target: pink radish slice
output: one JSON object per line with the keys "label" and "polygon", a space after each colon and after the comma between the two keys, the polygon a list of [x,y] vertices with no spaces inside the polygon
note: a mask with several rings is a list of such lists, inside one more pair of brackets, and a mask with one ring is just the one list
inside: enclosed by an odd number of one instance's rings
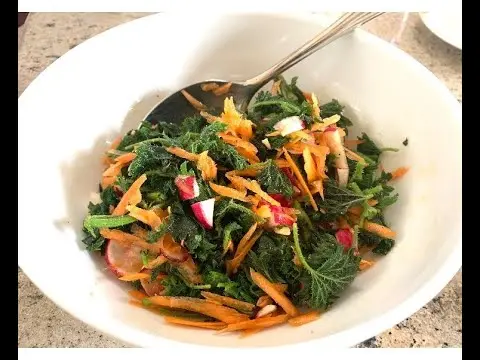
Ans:
{"label": "pink radish slice", "polygon": [[288,208],[292,207],[292,201],[287,199],[284,195],[280,194],[275,194],[275,193],[273,194],[269,194],[272,198],[278,201],[282,207],[288,207]]}
{"label": "pink radish slice", "polygon": [[275,130],[280,131],[280,135],[284,136],[288,135],[297,131],[304,130],[305,126],[304,122],[297,116],[292,116],[283,119],[275,124],[274,127]]}
{"label": "pink radish slice", "polygon": [[197,182],[195,176],[191,175],[190,176],[186,175],[180,175],[175,178],[174,182],[179,192],[180,200],[190,200],[196,198],[199,194],[199,187]]}
{"label": "pink radish slice", "polygon": [[213,218],[215,198],[210,199],[206,200],[192,204],[191,207],[194,214],[199,223],[206,229],[213,229]]}
{"label": "pink radish slice", "polygon": [[[164,290],[164,286],[160,283],[164,278],[164,276],[160,275],[153,281],[150,281],[150,279],[141,279],[140,281],[143,288],[148,296],[153,296],[162,294]],[[145,269],[141,272],[151,274],[151,270]]]}
{"label": "pink radish slice", "polygon": [[335,236],[337,240],[340,244],[344,246],[345,250],[347,250],[351,248],[353,244],[353,236],[350,230],[348,229],[341,229],[336,232]]}
{"label": "pink radish slice", "polygon": [[134,273],[138,272],[142,269],[143,265],[141,254],[142,248],[135,246],[126,246],[114,241],[109,241],[106,247],[105,258],[107,265],[112,272],[118,277],[124,276],[128,273]]}
{"label": "pink radish slice", "polygon": [[344,187],[348,184],[349,171],[347,159],[340,134],[337,128],[333,130],[324,132],[326,143],[330,150],[331,154],[335,155],[335,164],[337,179],[337,181],[340,187]]}

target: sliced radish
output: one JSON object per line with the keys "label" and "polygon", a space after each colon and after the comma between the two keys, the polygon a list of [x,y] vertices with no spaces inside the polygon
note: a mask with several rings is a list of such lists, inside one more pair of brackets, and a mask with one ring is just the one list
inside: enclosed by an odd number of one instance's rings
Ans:
{"label": "sliced radish", "polygon": [[277,310],[277,306],[272,304],[269,304],[260,309],[255,316],[255,318],[259,318],[264,317],[272,313]]}
{"label": "sliced radish", "polygon": [[331,131],[329,126],[326,130],[330,130],[324,132],[326,143],[330,150],[329,152],[335,156],[335,164],[337,179],[337,181],[340,187],[345,187],[348,182],[349,171],[347,159],[341,137],[339,131],[335,126]]}
{"label": "sliced radish", "polygon": [[191,207],[194,214],[199,223],[206,229],[213,229],[213,220],[214,208],[215,198],[210,199],[206,200],[192,204]]}
{"label": "sliced radish", "polygon": [[335,236],[337,240],[340,244],[344,246],[345,250],[347,250],[351,248],[353,244],[353,235],[349,229],[341,229],[336,232]]}
{"label": "sliced radish", "polygon": [[269,219],[269,225],[272,227],[284,226],[291,227],[295,223],[295,219],[287,213],[286,208],[284,208],[280,206],[270,206],[270,210],[272,215]]}
{"label": "sliced radish", "polygon": [[261,141],[265,146],[267,149],[271,150],[271,148],[272,148],[268,138],[266,138]]}
{"label": "sliced radish", "polygon": [[283,136],[299,131],[305,128],[305,125],[303,121],[297,116],[292,116],[283,119],[275,124],[274,127],[275,130],[280,131],[280,134]]}
{"label": "sliced radish", "polygon": [[168,233],[162,237],[159,243],[160,248],[162,253],[169,261],[177,263],[181,263],[186,261],[190,256],[187,250],[179,244],[175,242],[171,235]]}
{"label": "sliced radish", "polygon": [[199,187],[197,182],[195,176],[191,175],[180,175],[175,178],[174,182],[179,192],[180,200],[190,200],[196,198],[199,194]]}
{"label": "sliced radish", "polygon": [[[161,283],[161,281],[165,278],[165,274],[159,274],[156,279],[152,281],[149,279],[141,279],[140,281],[143,288],[148,296],[151,296],[162,295],[163,291],[164,291],[164,287]],[[144,273],[151,274],[151,270],[145,269],[141,271]]]}
{"label": "sliced radish", "polygon": [[124,276],[128,273],[136,273],[142,270],[143,264],[141,256],[142,248],[130,245],[126,246],[114,241],[109,241],[106,247],[105,258],[108,268],[118,277]]}

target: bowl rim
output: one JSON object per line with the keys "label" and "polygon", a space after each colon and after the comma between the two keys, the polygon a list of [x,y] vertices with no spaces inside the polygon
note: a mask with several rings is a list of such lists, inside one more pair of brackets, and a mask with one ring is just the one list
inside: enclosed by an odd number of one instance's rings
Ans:
{"label": "bowl rim", "polygon": [[[262,351],[270,356],[275,355],[271,351],[278,352],[283,357],[290,354],[298,355],[298,349],[318,351],[320,347],[325,348],[352,347],[365,340],[375,336],[397,324],[417,311],[432,299],[442,290],[461,268],[462,264],[462,223],[457,223],[453,233],[458,234],[453,250],[433,276],[419,287],[413,295],[396,307],[370,320],[348,329],[320,338],[286,345],[236,348],[242,356],[254,353],[258,356]],[[231,348],[187,343],[169,339],[146,333],[123,324],[99,322],[95,318],[82,315],[72,306],[58,298],[54,293],[50,291],[43,279],[36,277],[33,267],[26,263],[21,264],[20,256],[18,265],[39,290],[63,310],[72,316],[95,329],[128,345],[136,347],[155,347],[160,346],[169,351],[182,345],[182,352],[186,357],[189,352],[198,356],[198,352],[207,349],[215,354],[232,356]],[[462,125],[461,114],[462,106],[442,81],[437,78],[431,71],[407,53],[373,34],[361,29],[356,29],[353,36],[373,43],[411,67],[437,90],[440,98],[449,106],[452,117],[456,119],[461,130]],[[96,35],[69,51],[49,66],[31,82],[18,99],[18,106],[22,107],[22,100],[36,82],[47,74],[66,58],[83,48],[84,43],[92,39],[98,39],[119,29],[134,26],[140,23],[147,23],[161,17],[178,17],[177,13],[155,13],[118,25]],[[233,15],[241,17],[258,16],[281,19],[288,21],[296,20],[306,23],[320,24],[320,19],[314,14],[280,14],[274,13],[251,14],[245,13]],[[220,19],[220,14],[210,14],[213,20]]]}

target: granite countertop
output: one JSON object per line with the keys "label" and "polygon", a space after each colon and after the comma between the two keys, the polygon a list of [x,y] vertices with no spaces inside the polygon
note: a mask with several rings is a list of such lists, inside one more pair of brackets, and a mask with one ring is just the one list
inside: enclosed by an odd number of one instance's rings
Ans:
{"label": "granite countertop", "polygon": [[[89,38],[107,29],[128,21],[147,15],[143,13],[36,13],[31,15],[27,21],[23,44],[19,51],[18,68],[18,95],[20,95],[33,79],[50,64],[70,49]],[[123,343],[100,333],[61,310],[38,290],[30,281],[19,268],[18,273],[18,347],[126,347]],[[462,275],[461,270],[445,288],[429,303],[412,316],[385,332],[358,345],[358,347],[462,347]],[[462,52],[441,41],[426,28],[416,13],[409,15],[405,29],[396,44],[432,71],[452,92],[461,103],[462,99]],[[389,41],[397,34],[403,14],[399,13],[390,13],[379,18],[366,26],[367,30]]]}

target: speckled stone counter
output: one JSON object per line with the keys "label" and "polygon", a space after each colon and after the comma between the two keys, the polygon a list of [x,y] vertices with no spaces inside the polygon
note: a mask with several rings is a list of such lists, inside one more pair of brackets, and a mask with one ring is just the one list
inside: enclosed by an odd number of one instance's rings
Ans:
{"label": "speckled stone counter", "polygon": [[[19,51],[18,72],[18,94],[20,95],[33,79],[50,64],[70,49],[87,39],[111,27],[147,15],[143,13],[38,13],[29,16],[23,45]],[[18,310],[19,314],[18,331],[18,347],[126,347],[123,343],[102,334],[74,318],[60,309],[39,291],[19,269],[18,274]],[[358,345],[358,347],[462,347],[462,275],[460,271],[437,297],[409,318],[387,331]],[[417,14],[410,14],[407,25],[396,45],[414,57],[432,71],[451,90],[458,100],[462,100],[462,53],[438,39],[424,26]],[[390,41],[398,32],[402,15],[394,13],[385,15],[366,26],[366,29],[379,36]]]}

